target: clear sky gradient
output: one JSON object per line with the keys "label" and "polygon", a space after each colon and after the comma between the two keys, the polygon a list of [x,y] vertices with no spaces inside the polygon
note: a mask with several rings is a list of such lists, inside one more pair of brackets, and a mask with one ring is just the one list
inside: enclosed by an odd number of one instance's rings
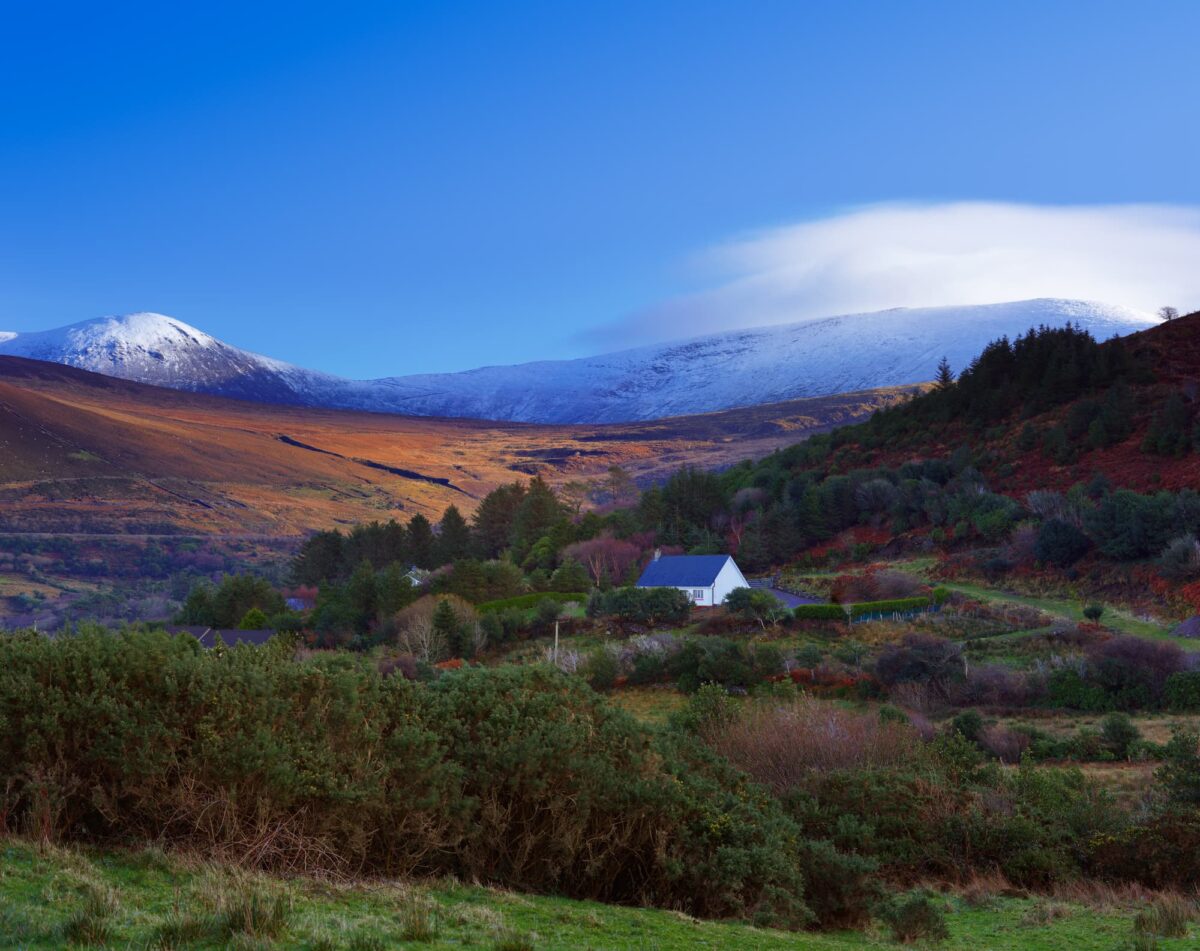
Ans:
{"label": "clear sky gradient", "polygon": [[171,314],[241,346],[329,372],[365,377],[576,355],[598,349],[597,331],[714,283],[701,252],[744,235],[879,202],[984,200],[1038,205],[1140,203],[1200,206],[1200,71],[1195,68],[1200,2],[671,2],[409,3],[8,3],[0,36],[0,329],[37,330],[111,313],[150,309]]}

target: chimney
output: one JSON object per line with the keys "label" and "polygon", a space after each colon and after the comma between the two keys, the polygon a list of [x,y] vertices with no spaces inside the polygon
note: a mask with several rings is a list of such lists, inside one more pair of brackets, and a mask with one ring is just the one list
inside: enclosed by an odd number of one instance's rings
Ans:
{"label": "chimney", "polygon": [[660,548],[655,548],[653,555],[653,560],[656,561],[660,559],[662,553]]}

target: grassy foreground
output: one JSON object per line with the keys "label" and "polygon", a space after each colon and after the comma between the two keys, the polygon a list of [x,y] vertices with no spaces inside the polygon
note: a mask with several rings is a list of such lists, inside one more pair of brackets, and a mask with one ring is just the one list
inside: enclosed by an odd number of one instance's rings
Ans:
{"label": "grassy foreground", "polygon": [[[326,951],[378,951],[394,947],[495,949],[654,949],[665,951],[699,948],[808,949],[816,950],[898,948],[883,933],[791,934],[726,923],[702,922],[679,914],[523,895],[448,882],[417,886],[399,883],[328,884],[306,879],[282,880],[171,858],[153,850],[139,853],[93,853],[8,840],[0,844],[0,947],[17,949],[80,946],[126,948],[293,948]],[[970,908],[956,898],[946,900],[951,938],[940,945],[945,951],[1077,951],[1124,948],[1130,935],[1133,909],[1121,915],[1030,899],[1009,898]],[[1189,938],[1160,939],[1161,951],[1195,947],[1197,927]]]}

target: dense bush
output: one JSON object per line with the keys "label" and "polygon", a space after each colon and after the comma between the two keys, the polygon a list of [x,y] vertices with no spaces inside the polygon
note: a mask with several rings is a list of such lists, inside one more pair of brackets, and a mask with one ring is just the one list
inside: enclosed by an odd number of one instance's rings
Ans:
{"label": "dense bush", "polygon": [[[1187,655],[1174,644],[1131,636],[1106,638],[1088,645],[1082,664],[1054,670],[1046,680],[1047,698],[1050,705],[1094,712],[1115,710],[1160,709],[1173,703],[1186,703],[1190,682],[1187,678],[1171,680],[1185,674],[1188,663]],[[1167,690],[1168,683],[1174,683],[1170,695]]]}
{"label": "dense bush", "polygon": [[731,590],[726,599],[725,606],[730,613],[758,623],[763,627],[779,622],[789,615],[788,609],[769,591],[744,587]]}
{"label": "dense bush", "polygon": [[1033,888],[1078,877],[1085,854],[1078,843],[1121,829],[1124,816],[1078,773],[1022,764],[1017,770],[1005,771],[994,765],[980,766],[980,753],[962,736],[941,738],[918,752],[910,762],[887,768],[809,770],[804,781],[783,798],[785,803],[808,837],[832,841],[837,847],[879,861],[883,873],[895,880],[915,882],[932,878],[962,881],[999,871],[1015,883]]}
{"label": "dense bush", "polygon": [[1086,869],[1089,875],[1103,880],[1119,882],[1133,879],[1151,888],[1190,891],[1200,879],[1200,813],[1194,810],[1171,809],[1154,813],[1110,835],[1095,839],[1087,856]]}
{"label": "dense bush", "polygon": [[594,591],[587,602],[588,617],[599,618],[611,618],[620,622],[639,625],[676,624],[686,623],[690,614],[691,604],[686,593],[676,588],[656,587],[648,588],[625,587],[602,591]]}
{"label": "dense bush", "polygon": [[894,940],[905,944],[919,941],[938,942],[949,938],[949,929],[934,897],[921,891],[895,898],[884,906],[882,917],[889,927]]}
{"label": "dense bush", "polygon": [[1159,553],[1179,529],[1176,497],[1167,491],[1153,495],[1142,495],[1122,488],[1106,496],[1085,515],[1085,527],[1103,554],[1117,561],[1125,561],[1148,557]]}
{"label": "dense bush", "polygon": [[1089,678],[1112,697],[1115,705],[1121,709],[1156,708],[1161,705],[1166,682],[1171,675],[1183,671],[1187,665],[1187,657],[1179,647],[1170,643],[1131,636],[1123,636],[1110,639],[1088,649],[1087,655]]}
{"label": "dense bush", "polygon": [[1194,534],[1188,533],[1171,540],[1159,556],[1159,566],[1161,573],[1172,580],[1183,581],[1190,580],[1200,575],[1200,542]]}
{"label": "dense bush", "polygon": [[1170,674],[1166,679],[1163,690],[1163,706],[1173,712],[1192,712],[1200,710],[1200,671],[1179,671]]}
{"label": "dense bush", "polygon": [[248,612],[257,609],[265,619],[285,611],[284,598],[264,579],[247,574],[226,576],[216,588],[206,583],[201,583],[191,589],[176,619],[181,624],[228,628],[238,627]]}
{"label": "dense bush", "polygon": [[1035,545],[1035,554],[1038,560],[1059,567],[1069,567],[1086,554],[1092,546],[1091,540],[1075,525],[1057,518],[1052,518],[1042,523],[1039,529]]}
{"label": "dense bush", "polygon": [[692,693],[704,684],[718,684],[728,687],[747,688],[763,682],[768,678],[783,672],[783,660],[778,650],[769,644],[750,646],[743,642],[717,637],[705,637],[689,639],[681,649],[666,660],[665,669],[681,690]]}
{"label": "dense bush", "polygon": [[544,601],[549,600],[561,605],[576,603],[583,605],[588,602],[588,594],[583,592],[569,593],[551,591],[526,594],[477,604],[476,609],[481,615],[506,611],[512,609],[524,611],[538,607]]}
{"label": "dense bush", "polygon": [[117,635],[88,631],[51,641],[36,634],[0,637],[0,829],[102,842],[143,838],[191,846],[215,855],[276,869],[324,869],[386,874],[450,874],[514,887],[617,902],[657,904],[713,917],[740,915],[792,927],[808,921],[795,827],[770,798],[693,740],[678,734],[651,734],[579,681],[543,668],[466,669],[427,685],[387,677],[347,654],[297,662],[270,650],[240,647],[217,656],[189,638],[136,630]]}
{"label": "dense bush", "polygon": [[942,699],[949,699],[950,684],[964,680],[965,668],[961,646],[951,641],[918,633],[908,633],[899,643],[887,646],[875,662],[875,672],[881,683],[888,687],[911,682],[923,683]]}

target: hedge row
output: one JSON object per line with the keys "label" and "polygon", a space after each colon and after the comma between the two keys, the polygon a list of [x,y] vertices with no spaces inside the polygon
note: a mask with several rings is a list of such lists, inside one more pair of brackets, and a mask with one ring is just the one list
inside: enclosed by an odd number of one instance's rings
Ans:
{"label": "hedge row", "polygon": [[580,592],[573,593],[553,592],[535,592],[527,594],[485,602],[476,605],[476,609],[479,613],[484,614],[511,609],[524,610],[534,608],[542,601],[548,599],[560,604],[575,602],[582,605],[587,603],[588,594]]}
{"label": "hedge row", "polygon": [[800,605],[793,609],[793,617],[802,620],[845,620],[848,613],[851,620],[877,614],[907,613],[926,609],[932,606],[944,604],[950,595],[947,589],[939,587],[935,589],[930,596],[924,596],[868,602],[859,602],[848,605],[836,604],[808,604]]}
{"label": "hedge row", "polygon": [[446,876],[577,898],[633,905],[655,905],[712,918],[741,916],[784,927],[810,924],[797,828],[777,803],[690,737],[648,729],[577,679],[546,667],[462,669],[428,684],[382,676],[361,658],[336,653],[297,661],[275,646],[207,652],[193,638],[137,629],[114,635],[92,627],[74,636],[0,635],[0,837],[14,831],[102,844],[152,840],[218,858],[286,872],[317,871],[387,877]]}

